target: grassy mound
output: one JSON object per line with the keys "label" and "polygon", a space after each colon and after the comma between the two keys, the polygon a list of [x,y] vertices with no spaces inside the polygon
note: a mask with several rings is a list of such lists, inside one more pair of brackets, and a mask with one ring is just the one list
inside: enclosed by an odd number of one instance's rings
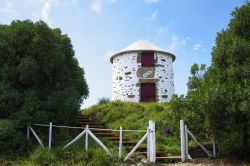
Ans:
{"label": "grassy mound", "polygon": [[[153,120],[156,124],[156,135],[157,151],[165,151],[169,155],[179,155],[180,153],[179,123],[179,121],[174,116],[174,112],[171,108],[171,105],[168,103],[137,103],[131,102],[111,101],[113,102],[102,103],[91,107],[82,111],[82,114],[91,114],[95,115],[100,122],[106,127],[112,129],[118,129],[122,125],[123,129],[142,130],[146,130],[149,120]],[[131,133],[125,132],[125,137],[130,140],[140,141],[139,140],[144,133]],[[168,125],[172,129],[172,133],[167,135],[164,130]]]}

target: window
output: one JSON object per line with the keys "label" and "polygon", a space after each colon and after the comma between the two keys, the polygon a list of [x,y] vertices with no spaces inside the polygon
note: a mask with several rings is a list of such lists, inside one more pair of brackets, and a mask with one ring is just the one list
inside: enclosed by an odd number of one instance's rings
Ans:
{"label": "window", "polygon": [[142,52],[141,55],[141,61],[142,67],[154,67],[155,66],[154,59],[154,53],[152,52]]}

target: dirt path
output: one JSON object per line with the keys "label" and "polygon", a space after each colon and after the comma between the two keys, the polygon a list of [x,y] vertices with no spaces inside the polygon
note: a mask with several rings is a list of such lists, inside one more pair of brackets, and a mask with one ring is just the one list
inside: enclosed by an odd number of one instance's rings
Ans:
{"label": "dirt path", "polygon": [[250,163],[248,163],[234,159],[213,159],[202,158],[198,159],[194,159],[191,161],[183,163],[182,162],[176,163],[168,163],[164,164],[160,163],[152,164],[139,162],[137,163],[117,163],[113,165],[116,166],[250,166]]}
{"label": "dirt path", "polygon": [[164,164],[162,165],[169,166],[250,166],[250,163],[247,163],[249,164],[240,161],[229,159],[193,159],[192,161],[183,163],[166,164]]}

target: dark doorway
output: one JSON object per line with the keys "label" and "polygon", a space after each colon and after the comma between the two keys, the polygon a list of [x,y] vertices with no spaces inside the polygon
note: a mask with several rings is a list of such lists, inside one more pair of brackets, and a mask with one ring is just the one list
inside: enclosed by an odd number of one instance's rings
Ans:
{"label": "dark doorway", "polygon": [[156,92],[155,83],[141,83],[140,93],[141,95],[141,102],[155,102],[156,100]]}
{"label": "dark doorway", "polygon": [[142,67],[154,67],[155,66],[154,57],[154,53],[152,52],[142,52],[141,55],[141,61]]}

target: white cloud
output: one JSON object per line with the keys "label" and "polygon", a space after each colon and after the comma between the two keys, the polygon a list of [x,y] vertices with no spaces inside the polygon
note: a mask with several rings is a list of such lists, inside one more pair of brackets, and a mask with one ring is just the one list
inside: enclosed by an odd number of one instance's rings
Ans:
{"label": "white cloud", "polygon": [[16,10],[15,10],[13,5],[11,1],[9,0],[5,0],[4,2],[4,6],[0,9],[5,12],[10,13],[16,12]]}
{"label": "white cloud", "polygon": [[108,3],[113,3],[117,1],[118,0],[92,0],[91,4],[90,5],[91,10],[95,12],[96,13],[98,13],[102,11],[104,5]]}
{"label": "white cloud", "polygon": [[143,0],[147,3],[156,3],[160,0]]}
{"label": "white cloud", "polygon": [[171,37],[170,42],[167,46],[167,51],[174,51],[181,47],[181,46],[185,46],[187,42],[185,38],[182,38],[178,36],[175,34],[174,33]]}
{"label": "white cloud", "polygon": [[154,10],[148,18],[150,20],[155,20],[156,19],[158,14],[158,10]]}
{"label": "white cloud", "polygon": [[41,11],[39,11],[32,14],[36,17],[36,18],[41,19],[47,22],[49,22],[49,17],[51,10],[55,7],[61,8],[71,6],[69,5],[76,6],[79,0],[24,0],[30,5],[39,5],[39,8],[41,5]]}
{"label": "white cloud", "polygon": [[193,50],[198,51],[203,47],[201,43],[198,43],[193,46]]}
{"label": "white cloud", "polygon": [[52,2],[52,0],[45,0],[44,3],[42,10],[42,12],[41,16],[43,20],[48,21],[49,13],[51,8]]}
{"label": "white cloud", "polygon": [[91,4],[91,10],[97,13],[101,11],[102,10],[103,2],[100,0],[93,0]]}
{"label": "white cloud", "polygon": [[162,27],[158,29],[157,33],[157,37],[162,37],[162,35],[168,31],[168,27]]}

